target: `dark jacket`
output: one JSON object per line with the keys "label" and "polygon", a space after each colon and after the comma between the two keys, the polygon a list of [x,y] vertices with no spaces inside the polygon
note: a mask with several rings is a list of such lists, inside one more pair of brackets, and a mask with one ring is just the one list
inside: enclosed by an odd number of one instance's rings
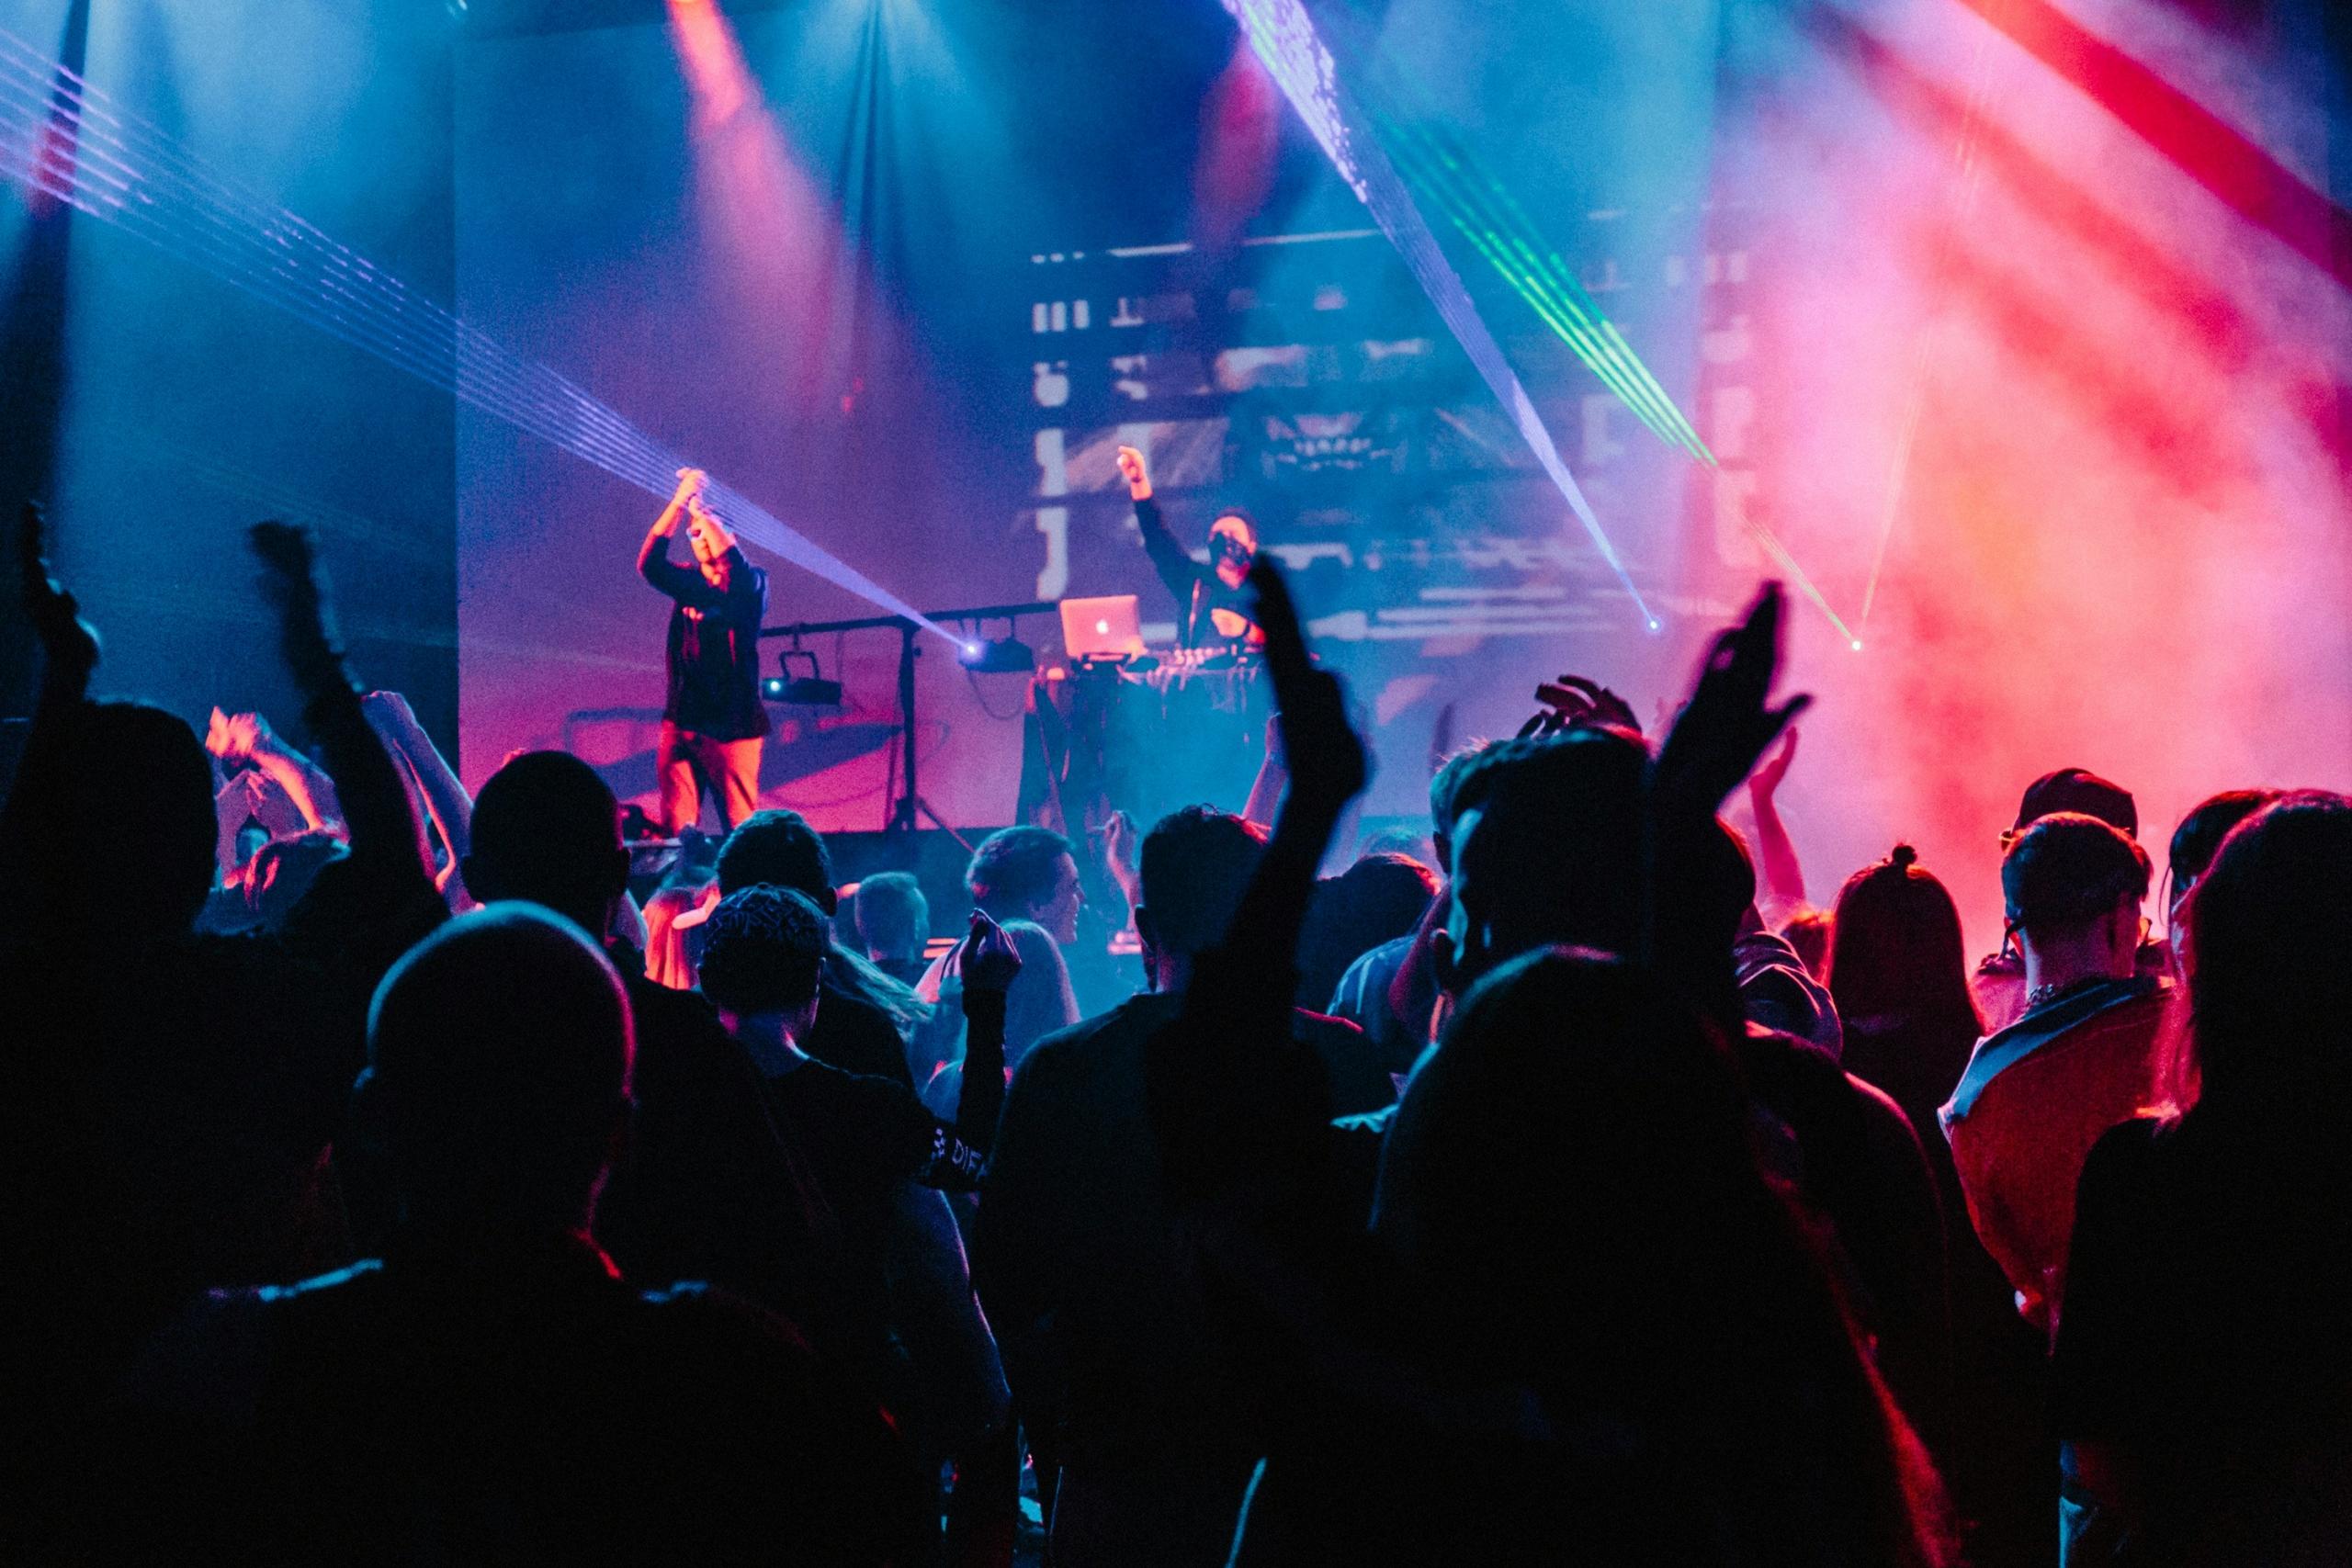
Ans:
{"label": "dark jacket", "polygon": [[1167,525],[1156,500],[1148,497],[1135,502],[1136,518],[1148,555],[1179,606],[1179,646],[1187,649],[1239,644],[1243,639],[1227,638],[1216,628],[1211,613],[1220,610],[1230,613],[1255,630],[1254,596],[1247,587],[1229,587],[1218,578],[1213,567],[1194,560]]}
{"label": "dark jacket", "polygon": [[488,1263],[400,1255],[288,1287],[213,1293],[157,1341],[136,1375],[115,1455],[120,1486],[107,1529],[178,1558],[239,1561],[617,1562],[735,1560],[781,1551],[798,1562],[878,1563],[920,1533],[910,1468],[881,1410],[838,1382],[785,1322],[707,1286],[639,1292],[584,1238],[553,1237]]}
{"label": "dark jacket", "polygon": [[730,571],[725,591],[713,586],[695,565],[682,565],[669,558],[666,547],[646,559],[642,570],[647,581],[673,601],[667,631],[667,693],[663,717],[680,728],[721,741],[754,739],[766,735],[771,726],[758,692],[759,631],[766,605],[766,574],[750,564],[739,548],[730,548],[724,558]]}

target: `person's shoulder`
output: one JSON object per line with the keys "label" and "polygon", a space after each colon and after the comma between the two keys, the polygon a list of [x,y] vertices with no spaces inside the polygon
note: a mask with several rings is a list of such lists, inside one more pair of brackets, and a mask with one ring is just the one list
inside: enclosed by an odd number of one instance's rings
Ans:
{"label": "person's shoulder", "polygon": [[836,1027],[845,1024],[861,1029],[877,1027],[896,1032],[888,1012],[874,1002],[854,993],[827,974],[820,978],[818,1026],[824,1029],[830,1021]]}
{"label": "person's shoulder", "polygon": [[1133,1032],[1145,1032],[1178,1014],[1182,1005],[1181,997],[1157,992],[1137,992],[1102,1012],[1093,1014],[1043,1038],[1026,1058],[1033,1061],[1041,1053],[1051,1051],[1057,1057],[1067,1059],[1079,1056],[1107,1040]]}
{"label": "person's shoulder", "polygon": [[1354,959],[1342,973],[1340,987],[1344,989],[1351,980],[1361,980],[1381,971],[1392,971],[1403,963],[1418,938],[1418,932],[1408,932],[1375,945]]}
{"label": "person's shoulder", "polygon": [[698,992],[684,991],[661,985],[641,973],[623,969],[623,981],[639,1030],[643,1034],[649,1023],[657,1029],[673,1030],[707,1037],[710,1030],[724,1033],[714,1007]]}
{"label": "person's shoulder", "polygon": [[1011,919],[1001,922],[1001,929],[1013,943],[1023,961],[1025,970],[1031,964],[1066,964],[1060,946],[1042,925],[1026,919]]}
{"label": "person's shoulder", "polygon": [[2161,1168],[2177,1145],[2171,1136],[2177,1123],[2171,1119],[2156,1115],[2143,1115],[2125,1120],[2106,1130],[2094,1143],[2084,1165],[2086,1180],[2094,1170],[2106,1181],[2135,1181]]}
{"label": "person's shoulder", "polygon": [[689,1280],[636,1292],[639,1303],[650,1319],[673,1331],[733,1341],[738,1345],[765,1348],[770,1354],[788,1359],[806,1360],[815,1354],[798,1328],[786,1318],[734,1292],[705,1281]]}
{"label": "person's shoulder", "polygon": [[2130,991],[2054,1032],[2039,1054],[2052,1067],[2084,1055],[2118,1050],[2136,1056],[2154,1049],[2174,998],[2168,984],[2143,976],[2130,983]]}
{"label": "person's shoulder", "polygon": [[1907,1168],[1917,1166],[1923,1181],[1929,1179],[1925,1148],[1913,1121],[1893,1097],[1867,1080],[1840,1069],[1847,1090],[1861,1117],[1865,1137],[1882,1158],[1896,1161]]}
{"label": "person's shoulder", "polygon": [[1364,1042],[1367,1038],[1362,1027],[1352,1020],[1296,1007],[1293,1011],[1294,1032],[1300,1039],[1311,1042],[1327,1041],[1344,1046]]}
{"label": "person's shoulder", "polygon": [[790,1089],[805,1091],[809,1094],[844,1100],[882,1100],[913,1096],[911,1089],[886,1077],[861,1073],[812,1057],[775,1081]]}
{"label": "person's shoulder", "polygon": [[1786,1031],[1750,1021],[1736,1043],[1736,1053],[1752,1079],[1795,1084],[1816,1089],[1830,1089],[1842,1093],[1849,1079],[1834,1055],[1816,1043]]}
{"label": "person's shoulder", "polygon": [[1142,1043],[1157,1025],[1177,1016],[1182,999],[1160,993],[1139,993],[1101,1013],[1095,1014],[1044,1037],[1025,1054],[1014,1070],[1014,1083],[1057,1081],[1081,1073],[1120,1053],[1122,1044],[1132,1044],[1139,1061]]}
{"label": "person's shoulder", "polygon": [[381,1263],[371,1259],[290,1284],[211,1290],[196,1298],[146,1344],[125,1382],[134,1403],[145,1407],[235,1420],[245,1416],[263,1387],[279,1339],[307,1325],[312,1338],[330,1343],[346,1337],[336,1325],[365,1313],[384,1292]]}

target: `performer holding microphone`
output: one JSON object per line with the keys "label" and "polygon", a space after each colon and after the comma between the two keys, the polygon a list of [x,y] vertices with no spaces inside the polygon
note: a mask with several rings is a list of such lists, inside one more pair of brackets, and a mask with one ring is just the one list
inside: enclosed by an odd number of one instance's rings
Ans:
{"label": "performer holding microphone", "polygon": [[[760,756],[770,724],[758,690],[758,635],[766,607],[766,575],[746,560],[734,536],[702,501],[707,476],[699,469],[680,469],[678,488],[648,534],[639,551],[639,569],[645,580],[673,601],[667,631],[667,696],[657,751],[661,825],[669,835],[696,820],[704,793],[714,796],[723,825],[729,829],[757,809]],[[670,541],[684,518],[695,564],[680,565],[670,557]]]}
{"label": "performer holding microphone", "polygon": [[1249,517],[1229,508],[1215,518],[1210,530],[1211,558],[1206,567],[1194,560],[1168,526],[1155,501],[1143,454],[1135,446],[1117,447],[1116,461],[1129,488],[1145,548],[1179,605],[1179,645],[1185,649],[1232,651],[1263,647],[1263,632],[1250,617],[1251,603],[1245,585],[1258,549],[1257,530]]}

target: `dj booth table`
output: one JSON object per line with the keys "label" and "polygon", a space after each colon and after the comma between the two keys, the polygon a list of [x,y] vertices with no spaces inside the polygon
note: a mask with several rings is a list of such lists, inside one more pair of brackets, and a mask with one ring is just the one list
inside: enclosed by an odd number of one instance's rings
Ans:
{"label": "dj booth table", "polygon": [[[1125,810],[1144,831],[1165,814],[1189,805],[1208,804],[1228,811],[1241,810],[1260,768],[1273,703],[1259,655],[1177,651],[1158,659],[1074,660],[1035,672],[1024,713],[1023,761],[1016,820],[1052,828],[1082,842],[1117,810]],[[911,835],[922,813],[933,815],[920,793],[915,703],[919,623],[907,615],[878,616],[762,627],[762,638],[788,638],[796,659],[804,637],[872,629],[894,631],[901,640],[898,681],[903,777],[884,831]],[[929,622],[975,624],[1057,612],[1056,601],[930,611]]]}
{"label": "dj booth table", "polygon": [[1081,661],[1041,671],[1033,682],[1025,721],[1019,818],[1077,837],[1097,830],[1114,810],[1126,810],[1142,831],[1168,813],[1198,803],[1240,811],[1263,760],[1266,728],[1272,713],[1272,686],[1255,655],[1193,659],[1179,654],[1161,661]]}

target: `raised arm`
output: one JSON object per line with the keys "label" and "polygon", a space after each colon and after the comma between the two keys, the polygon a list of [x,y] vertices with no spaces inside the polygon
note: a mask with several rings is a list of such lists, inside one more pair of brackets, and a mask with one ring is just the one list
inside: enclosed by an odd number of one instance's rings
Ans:
{"label": "raised arm", "polygon": [[1117,449],[1116,459],[1121,473],[1128,486],[1144,547],[1162,580],[1182,608],[1189,606],[1193,583],[1197,581],[1198,568],[1164,520],[1154,494],[1144,457],[1137,448],[1123,446]]}
{"label": "raised arm", "polygon": [[304,829],[342,831],[340,807],[330,779],[307,756],[277,736],[262,716],[253,713],[229,715],[214,707],[205,739],[207,750],[224,762],[249,761],[281,792],[301,818]]}
{"label": "raised arm", "polygon": [[1757,831],[1757,844],[1762,885],[1760,901],[1767,918],[1776,922],[1806,903],[1804,874],[1792,842],[1776,808],[1776,794],[1795,756],[1801,733],[1792,727],[1784,735],[1777,750],[1769,754],[1747,781],[1747,791]]}
{"label": "raised arm", "polygon": [[1011,939],[987,915],[974,911],[970,933],[957,954],[967,1036],[955,1123],[951,1124],[931,1115],[910,1091],[899,1087],[894,1093],[902,1100],[907,1134],[925,1144],[912,1163],[911,1176],[919,1184],[953,1191],[971,1191],[982,1186],[1005,1096],[1004,1046],[1007,992],[1021,970],[1021,959]]}
{"label": "raised arm", "polygon": [[682,604],[707,609],[718,607],[722,599],[695,568],[681,565],[669,558],[670,542],[706,486],[707,478],[700,469],[680,469],[678,486],[641,544],[637,569],[650,584]]}
{"label": "raised arm", "polygon": [[956,1116],[957,1136],[968,1145],[985,1151],[992,1145],[1005,1097],[1005,1044],[1009,991],[1023,967],[1021,955],[1010,937],[987,915],[976,909],[971,915],[971,929],[957,961],[967,1033]]}
{"label": "raised arm", "polygon": [[0,806],[0,877],[10,890],[9,905],[19,915],[46,908],[52,876],[62,873],[56,824],[71,820],[74,781],[65,775],[65,736],[82,711],[100,652],[96,633],[80,617],[77,601],[51,574],[46,553],[45,518],[37,504],[28,501],[20,512],[17,539],[20,600],[45,656],[43,677],[33,718],[5,806]]}
{"label": "raised arm", "polygon": [[278,617],[283,655],[305,705],[305,716],[345,812],[351,847],[349,861],[355,907],[375,916],[405,907],[412,897],[435,897],[415,821],[394,763],[368,721],[332,626],[323,575],[315,559],[315,539],[307,527],[265,521],[251,529],[251,544],[263,567],[263,588]]}
{"label": "raised arm", "polygon": [[1288,782],[1288,772],[1282,747],[1280,720],[1270,720],[1266,729],[1261,762],[1240,815],[1250,823],[1270,831],[1274,824],[1276,812]]}
{"label": "raised arm", "polygon": [[1721,803],[1747,778],[1781,733],[1810,705],[1811,697],[1798,694],[1775,708],[1769,700],[1779,665],[1779,630],[1784,602],[1779,584],[1768,581],[1744,621],[1716,637],[1690,699],[1675,721],[1651,770],[1646,818],[1648,877],[1643,957],[1730,1028],[1743,1017],[1727,948],[1704,937],[1713,928],[1702,912],[1688,906],[1707,886],[1703,863]]}
{"label": "raised arm", "polygon": [[1345,809],[1368,782],[1369,760],[1349,720],[1344,689],[1337,677],[1313,667],[1294,605],[1278,571],[1262,555],[1252,570],[1291,779],[1267,848],[1221,942],[1199,957],[1180,1020],[1152,1041],[1149,1068],[1153,1111],[1172,1190],[1194,1197],[1272,1173],[1273,1168],[1313,1147],[1329,1109],[1318,1059],[1291,1038],[1296,948],[1322,859]]}
{"label": "raised arm", "polygon": [[363,708],[379,737],[402,765],[423,807],[450,858],[439,879],[444,895],[454,900],[464,896],[460,865],[470,850],[469,830],[471,797],[404,697],[397,692],[374,691],[363,697]]}

